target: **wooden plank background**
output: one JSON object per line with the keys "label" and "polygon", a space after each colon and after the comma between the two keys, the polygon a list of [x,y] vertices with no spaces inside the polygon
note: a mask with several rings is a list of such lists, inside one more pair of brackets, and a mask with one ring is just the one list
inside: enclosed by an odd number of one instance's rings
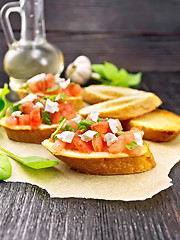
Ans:
{"label": "wooden plank background", "polygon": [[[120,67],[124,67],[131,71],[137,71],[150,72],[154,71],[167,72],[171,71],[175,72],[180,70],[180,4],[179,0],[166,0],[162,1],[152,0],[88,0],[45,0],[45,10],[47,37],[49,41],[59,47],[64,53],[66,66],[76,57],[81,54],[87,55],[91,59],[93,63],[102,63],[105,61],[111,61]],[[7,81],[7,77],[3,71],[3,57],[7,49],[4,36],[0,26],[0,41],[1,45],[0,58],[0,65],[1,83]],[[15,32],[19,37],[20,23],[20,17],[16,14],[11,14],[10,18]],[[0,8],[8,1],[6,0],[0,0]]]}

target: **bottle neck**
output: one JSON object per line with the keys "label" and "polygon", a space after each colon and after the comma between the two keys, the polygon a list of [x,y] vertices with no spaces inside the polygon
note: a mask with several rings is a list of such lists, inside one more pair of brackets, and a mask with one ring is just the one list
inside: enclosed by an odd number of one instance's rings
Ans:
{"label": "bottle neck", "polygon": [[44,13],[44,0],[20,0],[21,10],[21,42],[24,43],[24,44],[32,41],[37,44],[46,40],[45,28]]}

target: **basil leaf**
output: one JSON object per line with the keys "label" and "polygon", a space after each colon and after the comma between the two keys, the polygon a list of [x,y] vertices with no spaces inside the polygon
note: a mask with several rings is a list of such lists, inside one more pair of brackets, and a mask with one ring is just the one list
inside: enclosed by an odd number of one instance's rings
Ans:
{"label": "basil leaf", "polygon": [[103,120],[103,118],[98,117],[97,123],[98,122],[104,121]]}
{"label": "basil leaf", "polygon": [[9,178],[11,176],[12,172],[12,167],[10,162],[8,158],[5,153],[0,152],[0,180],[4,180]]}
{"label": "basil leaf", "polygon": [[93,71],[99,74],[102,78],[106,78],[104,72],[104,65],[102,64],[92,64],[91,66]]}
{"label": "basil leaf", "polygon": [[52,135],[52,140],[55,142],[57,138],[56,136],[60,131],[62,128],[62,127],[66,122],[67,121],[65,117],[60,124],[58,126],[56,130]]}
{"label": "basil leaf", "polygon": [[62,115],[58,121],[61,123],[64,119],[65,119]]}
{"label": "basil leaf", "polygon": [[95,137],[99,137],[100,135],[99,131],[98,133],[95,134]]}
{"label": "basil leaf", "polygon": [[16,155],[1,147],[0,146],[0,150],[4,151],[5,153],[13,159],[19,162],[28,167],[35,169],[41,169],[51,167],[56,165],[59,164],[57,161],[50,160],[46,158],[36,156],[24,157],[20,157]]}
{"label": "basil leaf", "polygon": [[142,73],[140,72],[136,74],[130,74],[129,72],[128,77],[128,82],[130,86],[138,86],[136,85],[140,84],[142,76]]}
{"label": "basil leaf", "polygon": [[51,125],[52,123],[51,122],[51,118],[50,113],[42,110],[41,114],[42,116],[42,121],[46,124]]}
{"label": "basil leaf", "polygon": [[21,103],[17,103],[19,104],[15,104],[9,107],[9,116],[13,114],[12,113],[16,111],[20,111],[21,105]]}
{"label": "basil leaf", "polygon": [[120,135],[124,134],[124,131],[118,131],[117,134]]}
{"label": "basil leaf", "polygon": [[53,92],[59,89],[59,85],[56,85],[56,86],[46,90],[46,91],[44,92],[49,93]]}
{"label": "basil leaf", "polygon": [[133,141],[129,144],[127,144],[125,145],[127,149],[131,151],[135,149],[137,147],[137,143],[134,141]]}
{"label": "basil leaf", "polygon": [[104,67],[104,73],[106,78],[108,79],[112,79],[116,78],[119,72],[118,68],[113,64],[109,62],[105,62],[104,65],[105,69]]}

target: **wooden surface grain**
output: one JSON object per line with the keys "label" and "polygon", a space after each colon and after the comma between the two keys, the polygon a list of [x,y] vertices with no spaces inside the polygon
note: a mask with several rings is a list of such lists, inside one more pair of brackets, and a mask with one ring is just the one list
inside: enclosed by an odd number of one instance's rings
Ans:
{"label": "wooden surface grain", "polygon": [[[8,183],[1,181],[0,186],[0,240],[17,240],[21,239],[32,240],[38,240],[75,239],[79,240],[82,239],[86,240],[95,239],[99,240],[130,239],[161,239],[159,240],[169,239],[178,240],[180,237],[179,231],[180,217],[180,165],[178,162],[169,174],[172,179],[173,186],[157,194],[153,198],[143,201],[134,201],[128,202],[85,199],[76,199],[72,198],[66,199],[51,199],[46,191],[37,186],[24,183]],[[180,115],[180,100],[179,96],[180,82],[180,73],[147,73],[143,75],[142,89],[155,92],[163,101],[163,108],[174,112]]]}

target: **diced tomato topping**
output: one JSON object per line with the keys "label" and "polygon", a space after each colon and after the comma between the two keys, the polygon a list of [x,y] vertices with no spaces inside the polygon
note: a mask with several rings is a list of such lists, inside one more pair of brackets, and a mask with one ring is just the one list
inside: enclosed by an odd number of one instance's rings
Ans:
{"label": "diced tomato topping", "polygon": [[62,116],[69,120],[75,117],[76,115],[76,114],[73,108],[70,104],[66,103],[60,103],[58,107],[60,111]]}
{"label": "diced tomato topping", "polygon": [[74,122],[70,120],[68,120],[67,123],[76,131],[78,129],[78,125]]}
{"label": "diced tomato topping", "polygon": [[58,121],[61,117],[61,115],[62,117],[61,112],[56,112],[52,114],[51,115],[51,120],[52,124],[59,124],[59,121]]}
{"label": "diced tomato topping", "polygon": [[33,92],[38,92],[39,90],[37,85],[35,81],[35,83],[31,82],[28,83],[29,89]]}
{"label": "diced tomato topping", "polygon": [[52,88],[54,85],[55,87],[55,79],[52,73],[48,73],[46,76],[44,81],[45,85],[45,90]]}
{"label": "diced tomato topping", "polygon": [[96,135],[92,140],[92,145],[93,147],[95,152],[101,152],[103,149],[103,142],[101,136],[96,137]]}
{"label": "diced tomato topping", "polygon": [[31,114],[29,113],[33,110],[34,104],[34,103],[30,101],[28,101],[23,103],[22,103],[21,107],[21,111],[25,114]]}
{"label": "diced tomato topping", "polygon": [[124,135],[125,144],[129,144],[133,141],[135,141],[135,139],[134,134],[130,131],[126,131],[128,132],[124,132],[123,137]]}
{"label": "diced tomato topping", "polygon": [[72,149],[76,149],[76,147],[73,141],[70,143],[66,143],[66,144],[65,148],[71,150]]}
{"label": "diced tomato topping", "polygon": [[76,147],[80,152],[89,153],[91,153],[93,150],[92,145],[90,141],[88,142],[86,142],[82,141],[80,137],[76,134],[73,139],[74,140],[72,140]]}
{"label": "diced tomato topping", "polygon": [[91,125],[91,129],[103,134],[105,134],[109,131],[110,131],[109,125],[107,121],[106,120],[102,120],[104,121],[101,121],[97,123],[95,123]]}
{"label": "diced tomato topping", "polygon": [[71,95],[72,96],[76,97],[81,95],[82,89],[80,85],[78,84],[69,84],[68,89]]}
{"label": "diced tomato topping", "polygon": [[112,144],[108,147],[108,151],[111,153],[120,153],[124,151],[125,149],[125,142],[124,137],[123,135],[125,134],[119,136],[117,141]]}
{"label": "diced tomato topping", "polygon": [[119,119],[115,119],[117,123],[117,127],[118,131],[122,131],[123,129],[121,122],[120,123]]}
{"label": "diced tomato topping", "polygon": [[23,114],[19,116],[19,125],[29,125],[30,123],[30,115],[28,114]]}
{"label": "diced tomato topping", "polygon": [[59,139],[57,139],[52,146],[52,147],[56,152],[60,152],[61,150],[65,148],[66,144],[66,143]]}
{"label": "diced tomato topping", "polygon": [[67,97],[71,97],[71,94],[68,88],[64,89],[63,88],[63,92]]}
{"label": "diced tomato topping", "polygon": [[33,109],[30,114],[30,126],[33,128],[38,128],[41,124],[41,118],[40,111],[39,107],[37,107]]}
{"label": "diced tomato topping", "polygon": [[130,149],[125,148],[124,153],[128,154],[129,155],[137,155],[141,153],[142,147],[138,145],[137,147],[132,150],[128,150]]}
{"label": "diced tomato topping", "polygon": [[8,126],[17,126],[18,124],[18,118],[17,117],[9,116],[10,117],[6,117],[5,121]]}

